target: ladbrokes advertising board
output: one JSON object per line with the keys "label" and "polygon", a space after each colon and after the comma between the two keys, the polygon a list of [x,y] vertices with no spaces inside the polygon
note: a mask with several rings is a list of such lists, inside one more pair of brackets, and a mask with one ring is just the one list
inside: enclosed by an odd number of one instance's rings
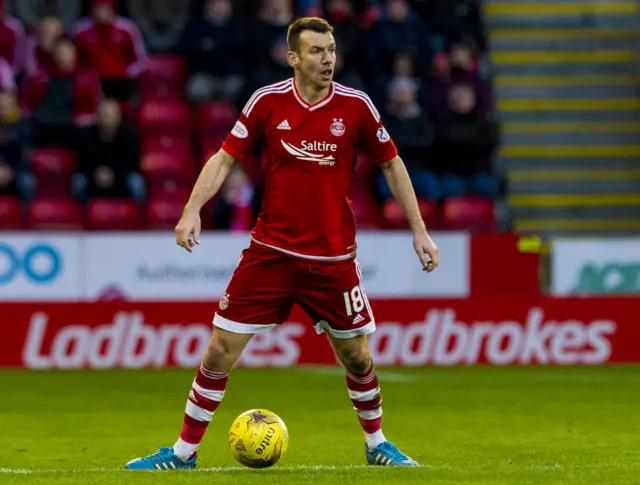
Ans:
{"label": "ladbrokes advertising board", "polygon": [[[609,363],[640,362],[640,327],[635,320],[640,308],[638,299],[611,298],[607,299],[549,299],[373,300],[372,304],[377,322],[377,330],[369,338],[373,357],[379,365],[421,366],[428,365],[591,365]],[[195,367],[200,362],[210,336],[214,305],[203,303],[111,303],[85,304],[22,304],[1,306],[0,367],[25,367],[33,369],[177,367]],[[255,336],[243,353],[240,365],[249,367],[290,366],[301,364],[335,364],[335,358],[325,338],[316,334],[309,319],[296,309],[286,323],[269,333]]]}

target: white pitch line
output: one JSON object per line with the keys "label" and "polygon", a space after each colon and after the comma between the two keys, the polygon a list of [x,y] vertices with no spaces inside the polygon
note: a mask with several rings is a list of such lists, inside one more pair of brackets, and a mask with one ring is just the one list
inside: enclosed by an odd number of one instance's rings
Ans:
{"label": "white pitch line", "polygon": [[[97,473],[131,472],[122,468],[101,468],[79,469],[22,469],[0,468],[0,474],[28,475],[29,474],[64,474]],[[333,465],[302,465],[298,466],[276,466],[269,468],[269,472],[274,472],[278,471],[287,472],[299,470],[300,471],[320,471],[343,470],[372,468],[370,465],[345,465],[341,466]],[[199,468],[188,470],[178,470],[186,472],[252,472],[260,470],[254,470],[244,467],[230,466],[232,467],[221,467]],[[157,473],[154,469],[148,472]],[[424,468],[424,466],[419,466],[419,468]],[[385,467],[376,467],[380,469]]]}

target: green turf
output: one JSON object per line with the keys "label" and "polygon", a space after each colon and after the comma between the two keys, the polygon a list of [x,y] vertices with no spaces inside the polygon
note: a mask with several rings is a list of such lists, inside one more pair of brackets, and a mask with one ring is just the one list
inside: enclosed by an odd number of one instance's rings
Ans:
{"label": "green turf", "polygon": [[[640,367],[573,368],[484,368],[382,369],[380,373],[384,404],[384,431],[402,450],[426,466],[420,469],[346,468],[365,463],[362,437],[341,376],[336,369],[238,370],[232,374],[225,398],[201,447],[198,468],[238,467],[226,447],[228,427],[237,414],[259,406],[279,413],[290,429],[289,451],[274,468],[259,471],[244,469],[186,472],[118,472],[127,460],[153,452],[159,446],[173,444],[181,422],[186,397],[194,372],[154,370],[84,372],[0,372],[0,484],[265,484],[503,484],[538,484],[623,485],[640,483]],[[28,474],[7,473],[8,469],[24,469]]]}

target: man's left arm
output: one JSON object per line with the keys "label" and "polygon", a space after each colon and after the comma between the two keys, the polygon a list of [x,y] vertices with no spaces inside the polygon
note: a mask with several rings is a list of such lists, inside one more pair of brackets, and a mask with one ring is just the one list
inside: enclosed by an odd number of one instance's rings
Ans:
{"label": "man's left arm", "polygon": [[384,162],[379,165],[384,175],[391,192],[394,198],[402,209],[408,221],[414,237],[414,248],[423,266],[423,270],[429,272],[433,271],[439,265],[439,252],[436,245],[429,235],[425,224],[420,212],[415,193],[409,176],[404,163],[400,157],[397,156],[391,160]]}
{"label": "man's left arm", "polygon": [[381,116],[368,96],[362,94],[358,96],[364,101],[361,105],[360,149],[362,148],[372,163],[379,165],[383,172],[393,196],[400,206],[408,220],[414,236],[414,248],[422,264],[424,271],[431,272],[438,266],[439,262],[438,248],[429,235],[419,209],[415,193],[404,163],[399,156],[397,148],[382,123]]}

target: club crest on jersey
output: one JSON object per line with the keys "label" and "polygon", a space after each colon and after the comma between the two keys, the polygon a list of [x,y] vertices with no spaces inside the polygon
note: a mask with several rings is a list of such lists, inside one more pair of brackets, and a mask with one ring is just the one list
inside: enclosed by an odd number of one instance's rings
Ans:
{"label": "club crest on jersey", "polygon": [[338,137],[344,135],[345,131],[345,126],[342,121],[342,118],[334,118],[332,123],[330,127],[330,130],[333,135]]}
{"label": "club crest on jersey", "polygon": [[378,140],[382,143],[388,142],[390,139],[390,137],[388,133],[384,127],[380,127],[377,131],[377,136]]}
{"label": "club crest on jersey", "polygon": [[229,303],[229,299],[227,294],[226,294],[220,299],[219,306],[221,310],[226,310],[224,309],[228,308]]}

